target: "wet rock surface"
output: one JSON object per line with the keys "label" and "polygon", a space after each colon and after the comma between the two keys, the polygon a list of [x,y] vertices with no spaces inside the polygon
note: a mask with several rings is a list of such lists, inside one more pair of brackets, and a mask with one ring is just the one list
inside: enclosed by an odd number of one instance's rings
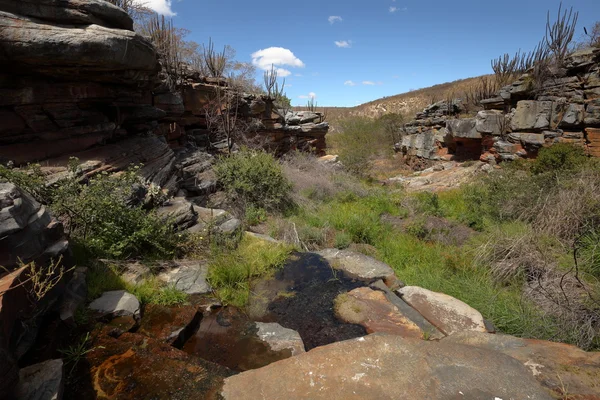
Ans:
{"label": "wet rock surface", "polygon": [[[237,371],[244,371],[262,367],[276,361],[291,357],[297,349],[297,345],[273,346],[259,334],[261,329],[240,310],[230,307],[219,309],[204,316],[197,332],[183,345],[183,351],[188,353]],[[264,334],[264,325],[262,330]]]}
{"label": "wet rock surface", "polygon": [[144,307],[144,313],[137,333],[173,345],[182,344],[198,328],[202,315],[195,306],[189,306],[169,307],[151,304]]}
{"label": "wet rock surface", "polygon": [[192,295],[210,293],[212,289],[207,281],[208,265],[206,262],[199,260],[179,260],[168,263],[161,265],[162,272],[158,274],[158,278],[164,282],[187,294]]}
{"label": "wet rock surface", "polygon": [[100,332],[92,344],[93,350],[86,355],[86,362],[89,366],[89,379],[81,379],[79,386],[71,388],[70,398],[150,399],[215,399],[223,378],[232,375],[233,371],[221,366],[190,355],[169,345],[139,334],[125,333],[116,338]]}
{"label": "wet rock surface", "polygon": [[334,299],[340,294],[345,293],[358,287],[367,285],[367,283],[345,276],[342,271],[337,271],[330,266],[325,259],[314,253],[297,253],[292,255],[281,270],[277,272],[272,280],[266,283],[266,287],[274,287],[275,297],[271,297],[266,308],[267,313],[260,320],[264,322],[276,322],[284,327],[295,330],[300,334],[307,350],[338,341],[363,336],[366,332],[362,326],[342,322],[336,318],[333,308]]}
{"label": "wet rock surface", "polygon": [[523,364],[513,358],[493,351],[441,341],[431,342],[390,335],[376,334],[329,345],[257,370],[248,371],[226,379],[221,394],[226,400],[255,399],[259,398],[278,399],[390,399],[522,399],[541,400],[552,399]]}

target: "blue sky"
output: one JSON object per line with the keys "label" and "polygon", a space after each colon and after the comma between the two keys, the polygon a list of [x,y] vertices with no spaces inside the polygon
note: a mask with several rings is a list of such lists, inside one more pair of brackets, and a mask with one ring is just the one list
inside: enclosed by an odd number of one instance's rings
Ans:
{"label": "blue sky", "polygon": [[[546,12],[551,10],[551,17],[555,18],[560,0],[505,0],[499,3],[480,0],[453,1],[423,0],[305,0],[298,2],[265,2],[234,0],[209,1],[197,0],[150,0],[150,5],[163,14],[173,13],[175,26],[186,28],[191,32],[187,39],[206,44],[210,36],[218,49],[227,43],[236,50],[238,60],[264,67],[278,61],[283,74],[287,74],[285,91],[295,105],[305,105],[308,97],[314,95],[319,106],[353,106],[383,97],[454,80],[491,73],[490,60],[506,52],[513,53],[519,49],[528,50],[533,48],[545,34]],[[600,0],[574,0],[563,2],[563,8],[571,6],[580,13],[576,37],[583,33],[583,26],[590,27],[600,18]],[[262,82],[262,70],[256,77]]]}

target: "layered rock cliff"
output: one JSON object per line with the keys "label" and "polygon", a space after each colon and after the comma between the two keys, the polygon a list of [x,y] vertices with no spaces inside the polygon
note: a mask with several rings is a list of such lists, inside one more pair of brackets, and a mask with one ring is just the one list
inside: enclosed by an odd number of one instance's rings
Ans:
{"label": "layered rock cliff", "polygon": [[439,102],[428,107],[405,127],[402,141],[396,145],[396,149],[407,155],[436,160],[451,160],[480,159],[484,161],[501,161],[535,157],[540,148],[550,146],[555,143],[571,143],[583,146],[590,155],[600,156],[600,48],[590,48],[573,53],[567,60],[565,68],[559,75],[546,78],[539,82],[530,74],[525,74],[512,84],[500,90],[497,97],[481,101],[485,109],[472,118],[459,118],[454,116],[460,112],[460,102]]}

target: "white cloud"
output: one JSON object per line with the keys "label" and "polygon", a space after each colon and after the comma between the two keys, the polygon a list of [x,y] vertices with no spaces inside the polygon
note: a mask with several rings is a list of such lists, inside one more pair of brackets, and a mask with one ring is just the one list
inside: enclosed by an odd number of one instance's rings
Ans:
{"label": "white cloud", "polygon": [[334,24],[335,22],[339,22],[343,21],[342,17],[340,16],[330,16],[329,15],[328,20],[330,24]]}
{"label": "white cloud", "polygon": [[376,83],[372,81],[363,81],[362,84],[365,85],[375,85]]}
{"label": "white cloud", "polygon": [[261,69],[265,70],[269,70],[273,65],[277,67],[276,70],[279,77],[285,77],[291,75],[292,72],[279,66],[304,67],[305,65],[301,60],[294,55],[292,51],[281,47],[271,47],[254,52],[251,56],[252,58],[252,64]]}
{"label": "white cloud", "polygon": [[392,13],[396,13],[394,12],[398,11],[398,8],[394,6],[390,6],[389,8],[389,12]]}
{"label": "white cloud", "polygon": [[350,86],[354,86],[357,84],[351,80],[348,80],[344,82],[344,85]]}
{"label": "white cloud", "polygon": [[145,6],[153,10],[159,14],[170,17],[177,15],[176,13],[172,11],[172,0],[149,0],[147,1],[139,1]]}
{"label": "white cloud", "polygon": [[334,41],[334,42],[337,47],[344,48],[350,48],[352,43],[352,41],[350,40],[346,41],[346,40],[342,41]]}
{"label": "white cloud", "polygon": [[307,95],[302,95],[298,96],[299,98],[304,99],[313,99],[317,97],[317,96],[315,92],[311,92]]}

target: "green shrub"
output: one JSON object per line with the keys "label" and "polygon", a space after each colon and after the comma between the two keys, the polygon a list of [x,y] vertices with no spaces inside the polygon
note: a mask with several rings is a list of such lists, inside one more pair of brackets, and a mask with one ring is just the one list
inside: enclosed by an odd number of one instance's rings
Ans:
{"label": "green shrub", "polygon": [[39,164],[29,164],[28,166],[22,169],[18,169],[10,168],[0,165],[0,182],[10,182],[32,195],[35,199],[41,203],[46,204],[50,201],[50,189],[46,186],[44,177]]}
{"label": "green shrub", "polygon": [[444,214],[441,207],[438,194],[436,193],[422,192],[415,195],[418,202],[417,207],[418,211],[425,214],[435,216],[443,216]]}
{"label": "green shrub", "polygon": [[106,257],[122,259],[131,257],[162,258],[169,258],[175,255],[180,237],[174,233],[172,226],[157,216],[155,212],[144,210],[144,199],[136,199],[136,191],[143,183],[138,174],[139,166],[117,174],[101,173],[90,179],[87,185],[80,184],[75,177],[64,181],[52,192],[51,210],[64,220],[68,232],[72,239],[85,248],[89,255],[95,257]]}
{"label": "green shrub", "polygon": [[339,249],[344,249],[349,247],[352,243],[352,238],[348,233],[344,232],[337,232],[335,236],[335,241],[334,246]]}
{"label": "green shrub", "polygon": [[215,171],[220,183],[227,191],[245,204],[271,211],[280,211],[288,209],[291,205],[290,199],[291,185],[283,174],[281,166],[273,156],[263,151],[255,151],[246,149],[230,156],[221,158],[215,165]]}
{"label": "green shrub", "polygon": [[256,207],[251,205],[245,209],[245,221],[247,225],[252,226],[257,225],[267,220],[267,211],[262,208]]}
{"label": "green shrub", "polygon": [[546,148],[540,150],[538,155],[532,166],[532,171],[536,174],[547,172],[552,172],[570,170],[576,170],[585,164],[587,160],[585,153],[582,147],[566,143],[558,143]]}

